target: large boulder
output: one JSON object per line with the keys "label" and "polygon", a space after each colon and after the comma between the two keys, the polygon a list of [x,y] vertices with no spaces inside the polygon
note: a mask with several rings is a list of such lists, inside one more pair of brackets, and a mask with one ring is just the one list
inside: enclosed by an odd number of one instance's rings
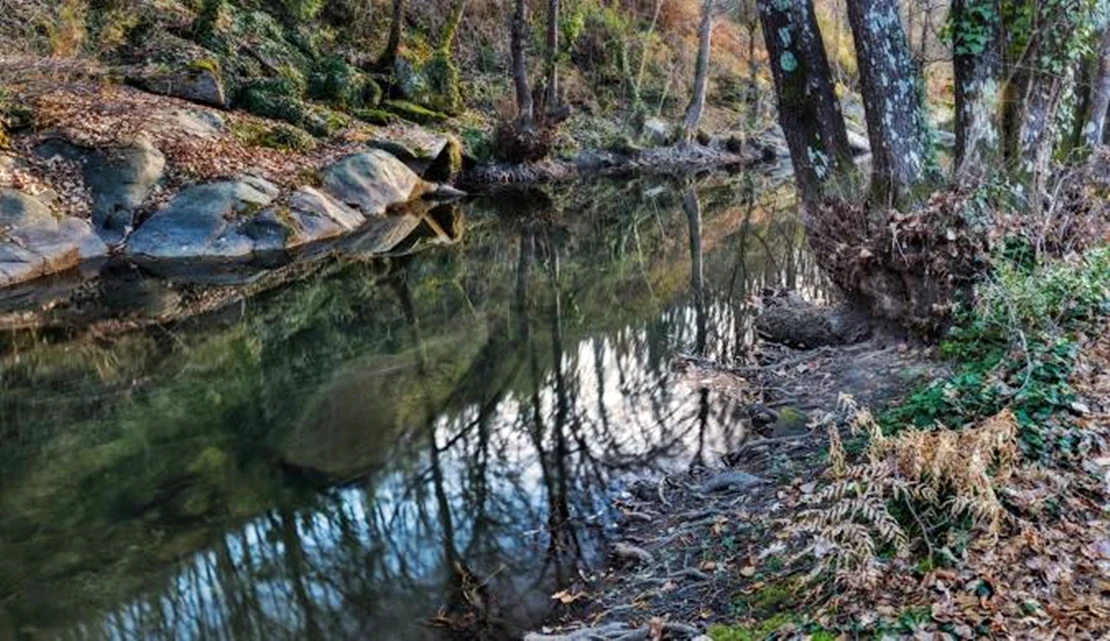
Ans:
{"label": "large boulder", "polygon": [[0,192],[0,288],[41,276],[69,269],[76,266],[83,260],[107,256],[108,248],[97,236],[88,222],[71,216],[57,216],[39,200],[21,192],[3,188]]}
{"label": "large boulder", "polygon": [[179,98],[188,101],[222,108],[227,105],[227,96],[221,80],[215,69],[210,65],[202,63],[195,63],[190,65],[165,67],[144,67],[131,70],[126,77],[128,83],[151,93]]}
{"label": "large boulder", "polygon": [[92,195],[92,222],[97,231],[107,243],[120,242],[131,226],[134,211],[143,203],[164,175],[166,160],[146,133],[139,135],[130,146],[114,149],[94,149],[81,146],[60,138],[48,139],[35,147],[36,154],[44,158],[59,157],[81,163],[85,183]]}
{"label": "large boulder", "polygon": [[132,145],[122,149],[98,151],[89,155],[84,167],[85,181],[93,196],[92,221],[97,230],[107,242],[114,243],[121,240],[131,226],[134,211],[140,206],[163,177],[166,163],[164,156],[152,143],[148,136],[142,135]]}
{"label": "large boulder", "polygon": [[463,149],[461,141],[452,134],[440,134],[421,129],[412,129],[404,133],[403,137],[372,141],[370,146],[387,152],[396,157],[421,177],[430,181],[445,183],[453,182],[462,169],[463,157]]}
{"label": "large boulder", "polygon": [[290,196],[287,207],[269,209],[259,215],[264,219],[283,223],[288,226],[290,233],[286,240],[286,248],[292,248],[310,243],[335,237],[353,231],[365,223],[366,219],[361,213],[313,187],[305,186],[300,188]]}
{"label": "large boulder", "polygon": [[264,209],[273,203],[280,192],[275,185],[259,178],[248,177],[241,180],[200,185],[184,190],[134,232],[128,241],[127,252],[136,257],[167,260],[180,259],[231,259],[246,258],[258,252],[283,249],[289,230],[285,222],[277,218],[267,218],[261,215]]}
{"label": "large boulder", "polygon": [[417,188],[422,186],[422,181],[415,173],[393,155],[379,149],[372,149],[368,151],[347,156],[323,170],[323,187],[325,192],[346,205],[356,208],[365,216],[382,215],[390,207],[407,202],[417,195]]}

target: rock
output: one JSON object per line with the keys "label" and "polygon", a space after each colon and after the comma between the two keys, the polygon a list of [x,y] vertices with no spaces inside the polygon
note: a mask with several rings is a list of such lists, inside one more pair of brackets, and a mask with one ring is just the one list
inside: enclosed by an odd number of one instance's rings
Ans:
{"label": "rock", "polygon": [[221,80],[214,70],[205,65],[196,64],[168,69],[146,67],[131,71],[126,77],[127,82],[149,92],[183,99],[192,102],[223,108],[227,103],[226,94]]}
{"label": "rock", "polygon": [[219,114],[202,109],[175,109],[164,115],[165,124],[176,132],[183,133],[202,138],[215,138],[225,133],[227,129],[225,121]]}
{"label": "rock", "polygon": [[366,152],[350,155],[338,161],[323,171],[324,191],[346,205],[357,208],[365,216],[384,214],[389,207],[409,201],[422,181],[417,175],[394,156],[382,150],[373,149]]}
{"label": "rock", "polygon": [[281,247],[285,242],[274,243],[278,228],[288,228],[280,219],[266,219],[259,212],[275,200],[279,192],[276,186],[260,178],[249,177],[241,180],[199,185],[182,191],[134,232],[127,243],[128,254],[137,257],[159,259],[222,259],[247,257],[253,253]]}
{"label": "rock", "polygon": [[413,130],[405,133],[403,139],[377,140],[370,143],[370,147],[388,152],[406,165],[422,178],[438,182],[453,182],[462,169],[463,159],[463,149],[461,141],[453,134],[438,134],[422,130]]}
{"label": "rock", "polygon": [[706,481],[701,487],[701,491],[705,493],[710,493],[725,490],[732,488],[739,489],[743,489],[764,483],[765,481],[761,478],[745,472],[733,470],[721,473]]}
{"label": "rock", "polygon": [[443,136],[444,142],[442,149],[435,157],[431,165],[422,175],[425,179],[445,183],[454,182],[463,169],[463,147],[461,141],[452,134],[447,134]]}
{"label": "rock", "polygon": [[95,151],[87,157],[84,168],[85,181],[93,196],[92,219],[94,226],[106,242],[113,243],[120,241],[132,225],[133,213],[146,199],[163,177],[166,163],[165,158],[146,135],[140,135],[132,146],[117,150]]}
{"label": "rock", "polygon": [[40,200],[15,190],[3,189],[0,193],[0,286],[6,286],[75,267],[83,260],[107,256],[107,246],[100,240],[87,222],[77,218],[66,216],[55,216]]}
{"label": "rock", "polygon": [[468,195],[465,191],[461,190],[449,185],[444,185],[435,185],[423,194],[422,197],[427,200],[443,201],[464,198]]}
{"label": "rock", "polygon": [[656,146],[664,146],[672,143],[674,139],[674,133],[672,127],[664,121],[658,118],[647,118],[644,123],[642,133],[642,137],[646,143]]}
{"label": "rock", "polygon": [[269,209],[262,216],[275,216],[284,215],[293,234],[287,240],[287,247],[291,248],[312,242],[331,238],[356,229],[365,223],[366,219],[362,214],[312,187],[304,186],[297,190],[290,198],[287,210],[279,213]]}
{"label": "rock", "polygon": [[163,178],[166,162],[164,156],[155,148],[148,134],[140,134],[131,146],[117,149],[90,149],[59,138],[49,139],[35,147],[35,153],[44,158],[61,158],[81,163],[84,180],[93,197],[92,220],[94,227],[107,243],[118,243],[131,227],[133,213],[146,199],[154,187]]}

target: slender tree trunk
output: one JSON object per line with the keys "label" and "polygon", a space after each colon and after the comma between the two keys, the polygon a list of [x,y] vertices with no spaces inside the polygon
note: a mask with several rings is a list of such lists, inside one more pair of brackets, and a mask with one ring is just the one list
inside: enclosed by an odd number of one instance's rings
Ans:
{"label": "slender tree trunk", "polygon": [[[954,47],[956,141],[954,173],[957,178],[977,179],[992,168],[999,157],[1000,136],[999,107],[1002,68],[1001,51],[1001,29],[998,0],[952,0],[952,21],[955,26]],[[981,11],[970,11],[985,2],[992,4],[986,17]],[[967,38],[966,29],[978,36],[985,35],[985,43]]]}
{"label": "slender tree trunk", "polygon": [[836,96],[824,47],[811,0],[760,0],[759,7],[762,29],[778,98],[778,115],[791,155],[799,196],[807,212],[828,198],[846,195],[855,182],[856,170],[846,132],[843,116]]}
{"label": "slender tree trunk", "polygon": [[440,46],[445,51],[450,52],[451,50],[465,11],[466,0],[454,0],[448,20],[445,26]]}
{"label": "slender tree trunk", "polygon": [[548,13],[547,18],[545,72],[546,78],[546,85],[544,102],[545,110],[555,109],[559,102],[558,71],[559,27],[560,5],[559,0],[548,0]]}
{"label": "slender tree trunk", "polygon": [[393,0],[390,28],[388,41],[386,49],[379,61],[379,65],[383,68],[391,68],[397,57],[402,37],[403,24],[405,8],[405,0]]}
{"label": "slender tree trunk", "polygon": [[921,93],[919,74],[911,56],[905,32],[902,26],[897,0],[852,0],[847,3],[849,20],[854,38],[872,156],[871,205],[878,207],[896,206],[905,202],[916,188],[924,184],[929,177],[929,169],[932,153]]}
{"label": "slender tree trunk", "polygon": [[518,121],[523,128],[531,128],[534,117],[534,109],[532,96],[527,77],[527,67],[525,57],[525,34],[527,27],[527,6],[525,0],[515,0],[515,7],[510,30],[510,49],[513,78],[516,96]]}
{"label": "slender tree trunk", "polygon": [[692,97],[686,111],[683,129],[683,142],[689,144],[695,138],[705,102],[708,80],[708,68],[711,40],[713,0],[703,0],[701,20],[698,31],[699,43],[695,69],[695,77]]}
{"label": "slender tree trunk", "polygon": [[634,110],[638,111],[643,108],[642,101],[642,82],[649,54],[650,40],[655,31],[659,15],[663,4],[663,0],[656,0],[655,6],[652,19],[648,29],[642,40],[642,48],[639,66],[635,82],[632,87],[632,102]]}
{"label": "slender tree trunk", "polygon": [[1090,92],[1090,106],[1087,111],[1083,133],[1083,144],[1089,149],[1093,149],[1104,144],[1104,128],[1107,113],[1110,108],[1110,28],[1103,26],[1095,76]]}

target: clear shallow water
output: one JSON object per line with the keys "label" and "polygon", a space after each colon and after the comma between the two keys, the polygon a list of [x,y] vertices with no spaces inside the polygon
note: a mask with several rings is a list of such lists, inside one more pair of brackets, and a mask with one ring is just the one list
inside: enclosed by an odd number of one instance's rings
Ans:
{"label": "clear shallow water", "polygon": [[673,373],[670,363],[681,353],[741,359],[752,336],[749,299],[765,286],[788,285],[819,294],[797,221],[777,204],[789,197],[747,176],[693,180],[636,179],[572,185],[544,193],[502,194],[465,205],[461,242],[392,258],[337,262],[314,276],[205,318],[121,336],[60,339],[24,332],[3,336],[0,373],[0,638],[217,639],[370,639],[513,638],[549,613],[551,593],[576,572],[597,562],[606,530],[610,492],[626,477],[713,461],[746,438],[728,403]]}

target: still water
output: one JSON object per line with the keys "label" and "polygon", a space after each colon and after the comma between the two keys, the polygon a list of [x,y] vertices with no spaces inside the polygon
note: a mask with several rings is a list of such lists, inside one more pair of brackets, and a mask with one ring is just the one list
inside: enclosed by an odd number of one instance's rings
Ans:
{"label": "still water", "polygon": [[815,289],[816,277],[786,190],[753,175],[675,179],[643,178],[568,185],[544,192],[504,193],[467,203],[453,214],[458,240],[450,245],[420,245],[381,259],[336,259],[304,279],[209,315],[123,334],[8,332],[0,341],[0,639],[370,639],[515,638],[550,613],[550,595],[571,577],[596,565],[610,521],[608,504],[623,478],[714,461],[746,436],[726,401],[681,379],[670,366],[679,353],[742,361],[752,338],[750,300],[766,285]]}

